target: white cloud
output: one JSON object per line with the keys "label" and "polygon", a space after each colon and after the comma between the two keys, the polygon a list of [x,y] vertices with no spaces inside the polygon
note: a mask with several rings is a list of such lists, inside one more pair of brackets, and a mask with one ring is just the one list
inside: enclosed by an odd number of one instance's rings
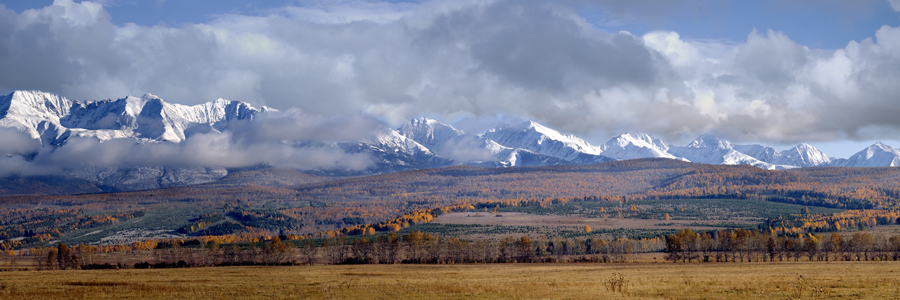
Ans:
{"label": "white cloud", "polygon": [[46,8],[18,13],[0,10],[0,80],[0,90],[40,89],[79,99],[106,99],[151,92],[177,103],[194,104],[222,97],[285,109],[295,107],[313,114],[370,114],[395,126],[412,117],[426,115],[450,121],[469,118],[475,120],[532,118],[568,133],[607,136],[628,130],[645,131],[676,139],[714,130],[734,139],[759,139],[783,142],[838,138],[873,138],[871,127],[900,129],[895,100],[899,94],[900,29],[884,25],[871,40],[850,41],[844,49],[822,50],[799,45],[781,31],[752,31],[744,42],[691,41],[674,32],[654,31],[640,37],[624,32],[615,33],[593,28],[579,13],[580,2],[498,1],[431,1],[415,4],[348,1],[334,2],[302,2],[302,6],[281,8],[263,16],[223,15],[206,24],[188,24],[180,27],[115,25],[99,3],[61,0]]}
{"label": "white cloud", "polygon": [[[0,175],[12,173],[21,174],[39,174],[61,169],[72,170],[88,167],[112,168],[133,167],[215,167],[234,168],[263,165],[293,168],[302,170],[333,169],[361,171],[374,166],[373,158],[365,153],[348,153],[333,145],[340,142],[372,139],[376,134],[386,131],[384,124],[365,115],[349,115],[321,116],[294,111],[269,117],[261,117],[252,122],[234,122],[228,131],[192,134],[181,143],[155,142],[143,142],[131,139],[115,139],[103,141],[90,137],[70,137],[62,146],[41,148],[38,141],[14,130],[0,130],[0,137],[8,142],[0,150],[12,155],[0,156]],[[29,157],[28,162],[22,157]]]}
{"label": "white cloud", "polygon": [[890,5],[895,11],[900,12],[900,0],[888,0],[888,1]]}

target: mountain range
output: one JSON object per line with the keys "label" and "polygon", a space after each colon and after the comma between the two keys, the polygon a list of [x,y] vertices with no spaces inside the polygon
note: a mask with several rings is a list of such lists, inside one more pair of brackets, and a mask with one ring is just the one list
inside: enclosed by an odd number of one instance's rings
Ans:
{"label": "mountain range", "polygon": [[[354,139],[307,139],[302,136],[280,140],[280,144],[290,150],[317,149],[365,159],[364,167],[348,169],[339,164],[304,168],[306,172],[329,175],[362,175],[459,165],[496,167],[572,165],[644,158],[667,158],[707,164],[748,165],[771,170],[822,166],[845,167],[879,167],[900,165],[900,149],[878,142],[846,159],[832,157],[805,143],[783,151],[761,145],[735,145],[712,134],[704,134],[685,146],[673,146],[645,133],[627,132],[596,146],[576,136],[564,134],[533,121],[512,125],[503,125],[479,134],[468,133],[434,119],[414,118],[398,128],[372,128],[371,133]],[[23,165],[36,169],[51,167],[53,154],[73,152],[72,140],[92,139],[102,143],[125,140],[141,145],[177,145],[192,142],[192,137],[246,130],[254,124],[284,118],[285,114],[267,107],[254,107],[244,102],[221,99],[193,106],[169,103],[151,94],[114,100],[88,101],[70,100],[55,94],[38,91],[16,91],[0,98],[0,128],[23,135],[25,142],[8,142],[0,147],[5,153],[0,169]],[[135,190],[187,185],[214,181],[226,176],[234,164],[180,165],[138,160],[127,163],[86,161],[63,168],[52,175],[93,182],[102,190]],[[289,132],[302,130],[287,123],[276,130]],[[4,172],[9,176],[25,176],[28,172]]]}

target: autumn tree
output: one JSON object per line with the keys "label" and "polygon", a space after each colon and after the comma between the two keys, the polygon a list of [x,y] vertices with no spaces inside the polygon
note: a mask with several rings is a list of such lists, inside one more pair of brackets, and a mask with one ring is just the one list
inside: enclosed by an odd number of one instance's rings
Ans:
{"label": "autumn tree", "polygon": [[833,260],[835,261],[839,260],[839,257],[843,257],[844,246],[843,239],[840,234],[835,232],[830,235],[829,240],[828,246],[829,250],[833,255]]}
{"label": "autumn tree", "polygon": [[75,268],[76,266],[77,257],[73,250],[62,242],[57,244],[56,258],[58,263],[58,268],[64,270],[70,268]]}
{"label": "autumn tree", "polygon": [[45,256],[46,260],[45,267],[48,269],[53,270],[55,265],[59,266],[58,265],[58,250],[59,249],[50,247],[46,252]]}
{"label": "autumn tree", "polygon": [[851,249],[853,249],[856,253],[857,262],[863,257],[867,262],[869,259],[869,255],[873,249],[874,243],[874,238],[869,234],[865,232],[857,232],[853,234],[850,240]]}
{"label": "autumn tree", "polygon": [[683,244],[679,235],[674,234],[666,236],[666,247],[665,252],[666,254],[665,259],[670,260],[675,263],[682,258],[682,253],[684,248]]}
{"label": "autumn tree", "polygon": [[530,262],[534,254],[532,247],[532,243],[530,239],[526,236],[522,236],[515,244],[518,251],[518,262]]}
{"label": "autumn tree", "polygon": [[813,261],[814,257],[818,254],[820,243],[818,238],[812,234],[808,234],[804,242],[804,249],[806,252],[808,257],[808,261]]}

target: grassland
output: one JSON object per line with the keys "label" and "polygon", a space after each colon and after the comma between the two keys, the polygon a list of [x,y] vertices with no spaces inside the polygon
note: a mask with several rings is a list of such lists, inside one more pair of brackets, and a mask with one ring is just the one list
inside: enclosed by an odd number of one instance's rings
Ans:
{"label": "grassland", "polygon": [[488,299],[717,299],[893,299],[900,297],[900,262],[781,262],[767,263],[676,264],[664,263],[606,264],[501,264],[479,265],[368,265],[194,268],[186,269],[43,271],[0,272],[0,299],[295,299],[302,298],[325,299],[452,299],[465,298]]}

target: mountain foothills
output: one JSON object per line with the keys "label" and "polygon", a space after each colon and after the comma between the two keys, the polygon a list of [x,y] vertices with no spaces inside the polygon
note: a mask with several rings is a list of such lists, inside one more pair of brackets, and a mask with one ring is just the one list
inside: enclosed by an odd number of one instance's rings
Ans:
{"label": "mountain foothills", "polygon": [[[17,91],[0,98],[0,133],[7,142],[0,147],[5,155],[0,161],[0,174],[27,184],[44,184],[48,181],[76,188],[75,192],[138,190],[191,185],[219,180],[234,170],[272,166],[287,167],[318,175],[365,175],[460,165],[491,167],[552,166],[577,165],[645,158],[666,158],[706,164],[747,165],[770,170],[823,166],[848,167],[900,166],[900,150],[881,143],[876,143],[847,159],[833,158],[805,143],[781,152],[763,145],[734,145],[711,134],[704,134],[686,146],[673,146],[647,134],[627,132],[597,146],[575,136],[563,134],[532,121],[514,125],[503,125],[480,134],[467,133],[434,119],[414,118],[398,128],[368,128],[365,134],[328,134],[351,130],[334,127],[351,126],[337,122],[318,122],[331,127],[324,133],[311,133],[316,127],[301,125],[306,116],[224,99],[193,106],[169,103],[154,95],[97,101],[80,101],[41,91]],[[229,156],[217,152],[242,150],[244,156]],[[224,150],[203,147],[223,140]],[[313,163],[293,163],[304,159],[319,161]],[[18,194],[17,190],[6,188],[5,194]],[[251,155],[275,157],[247,159]],[[214,155],[200,153],[205,149]]]}

